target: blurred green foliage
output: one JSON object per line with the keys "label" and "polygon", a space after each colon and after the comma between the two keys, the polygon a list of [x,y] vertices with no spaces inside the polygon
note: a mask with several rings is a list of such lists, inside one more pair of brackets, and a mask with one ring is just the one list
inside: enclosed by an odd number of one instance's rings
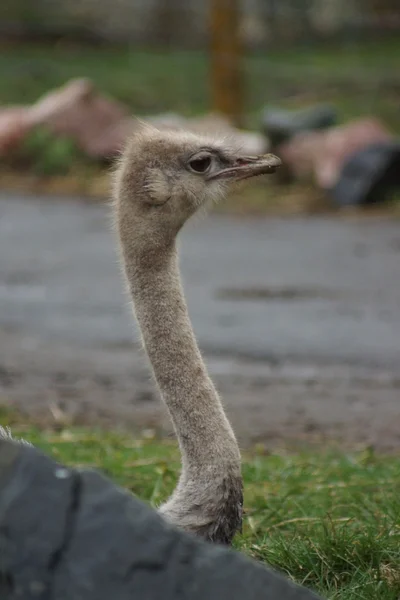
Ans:
{"label": "blurred green foliage", "polygon": [[55,135],[45,127],[41,126],[33,129],[23,140],[20,147],[9,154],[2,161],[10,166],[19,169],[23,168],[34,174],[42,176],[67,175],[74,171],[76,165],[80,167],[91,164],[94,162],[81,151],[73,140],[65,136]]}
{"label": "blurred green foliage", "polygon": [[[127,104],[133,112],[140,114],[168,111],[174,111],[187,115],[198,114],[210,110],[208,67],[208,55],[206,51],[140,51],[127,47],[105,46],[82,46],[66,41],[61,41],[53,45],[11,45],[0,51],[0,104],[33,102],[51,89],[61,85],[71,78],[88,77],[104,92]],[[349,39],[345,43],[328,45],[305,44],[285,50],[275,49],[249,54],[244,60],[247,122],[248,126],[259,127],[260,110],[266,103],[295,108],[319,102],[329,102],[337,108],[341,120],[372,114],[382,118],[394,131],[400,133],[400,114],[399,110],[400,84],[399,58],[400,54],[400,36],[364,42]]]}

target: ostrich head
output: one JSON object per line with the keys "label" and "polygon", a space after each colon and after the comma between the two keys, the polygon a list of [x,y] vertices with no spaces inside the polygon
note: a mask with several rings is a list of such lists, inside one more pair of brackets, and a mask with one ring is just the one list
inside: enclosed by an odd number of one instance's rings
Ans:
{"label": "ostrich head", "polygon": [[203,206],[224,196],[228,189],[229,184],[261,174],[273,173],[280,164],[280,160],[272,154],[261,156],[245,156],[228,143],[186,132],[171,130],[158,130],[151,126],[145,126],[130,141],[123,156],[115,183],[115,196],[118,200],[118,210],[123,211],[129,219],[130,227],[135,223],[135,237],[139,240],[143,250],[148,244],[154,249],[158,239],[162,246],[173,240],[187,219]]}

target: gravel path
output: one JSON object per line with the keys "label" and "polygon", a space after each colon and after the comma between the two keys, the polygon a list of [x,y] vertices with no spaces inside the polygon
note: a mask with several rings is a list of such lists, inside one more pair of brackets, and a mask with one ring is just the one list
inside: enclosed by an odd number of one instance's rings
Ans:
{"label": "gravel path", "polygon": [[[387,220],[282,219],[240,219],[214,216],[191,223],[183,232],[181,248],[183,277],[196,333],[242,444],[261,440],[269,445],[325,438],[338,439],[348,444],[368,443],[386,450],[400,446],[400,223]],[[51,420],[55,417],[80,422],[102,422],[170,431],[168,419],[151,382],[147,365],[140,348],[119,272],[107,207],[68,200],[30,198],[2,195],[0,199],[0,402],[17,406],[39,420]]]}

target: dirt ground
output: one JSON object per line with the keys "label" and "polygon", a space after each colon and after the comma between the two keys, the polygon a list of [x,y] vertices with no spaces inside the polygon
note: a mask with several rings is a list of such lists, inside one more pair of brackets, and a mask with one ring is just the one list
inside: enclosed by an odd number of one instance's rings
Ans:
{"label": "dirt ground", "polygon": [[[227,217],[212,217],[189,228],[182,239],[182,268],[191,316],[208,364],[242,446],[258,442],[270,446],[336,441],[351,447],[370,445],[380,450],[397,450],[400,446],[400,233],[398,222],[382,219],[367,222],[324,219],[231,219]],[[0,208],[0,404],[15,407],[34,421],[49,424],[87,423],[172,434],[169,419],[155,389],[146,360],[139,346],[115,257],[114,244],[106,207],[72,202],[53,202],[39,198],[1,197]]]}
{"label": "dirt ground", "polygon": [[[254,443],[262,443],[269,447],[333,441],[344,443],[349,447],[368,445],[381,450],[394,450],[400,446],[400,379],[386,370],[292,364],[267,364],[262,361],[207,356],[207,361],[234,427],[244,447]],[[48,425],[91,424],[132,429],[136,431],[146,429],[169,435],[171,431],[169,419],[150,376],[145,358],[139,348],[119,348],[86,352],[84,348],[69,347],[53,343],[38,343],[34,338],[23,338],[19,333],[0,333],[1,346],[0,361],[1,403],[16,407],[35,422]]]}

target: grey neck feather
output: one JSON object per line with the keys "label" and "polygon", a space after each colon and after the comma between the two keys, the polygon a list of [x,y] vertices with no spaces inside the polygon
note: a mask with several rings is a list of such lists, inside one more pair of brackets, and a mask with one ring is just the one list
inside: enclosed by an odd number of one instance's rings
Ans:
{"label": "grey neck feather", "polygon": [[182,455],[183,474],[196,473],[196,477],[200,476],[205,467],[218,464],[223,468],[232,463],[240,470],[240,455],[234,435],[224,412],[216,390],[208,375],[192,330],[180,280],[176,248],[174,244],[153,262],[142,265],[137,263],[134,256],[129,256],[124,248],[125,265],[136,314],[143,338],[145,348],[151,362],[160,391],[171,415],[178,439]]}
{"label": "grey neck feather", "polygon": [[146,225],[132,213],[129,186],[126,198],[123,185],[116,204],[116,214],[124,266],[145,348],[151,363],[158,386],[171,415],[181,450],[182,468],[178,483],[171,497],[159,510],[171,522],[210,541],[229,543],[241,525],[243,500],[240,452],[233,432],[223,410],[219,397],[208,375],[192,330],[180,280],[175,240],[171,242],[171,232],[162,224],[158,227],[153,223],[151,240]]}

